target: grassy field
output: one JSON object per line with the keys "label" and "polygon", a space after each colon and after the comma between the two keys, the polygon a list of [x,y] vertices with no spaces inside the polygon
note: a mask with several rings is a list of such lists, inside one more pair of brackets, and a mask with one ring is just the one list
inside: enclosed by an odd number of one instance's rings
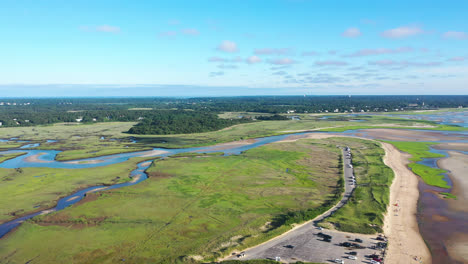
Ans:
{"label": "grassy field", "polygon": [[16,153],[4,154],[0,154],[0,163],[10,159],[12,159],[19,156],[26,154],[26,152],[18,152]]}
{"label": "grassy field", "polygon": [[32,259],[37,263],[61,262],[66,263],[115,263],[125,259],[127,263],[189,263],[202,258],[211,261],[233,249],[251,246],[288,230],[290,226],[274,226],[270,223],[276,218],[289,212],[296,212],[319,207],[329,199],[333,199],[342,172],[339,163],[340,150],[336,146],[338,141],[326,141],[300,140],[293,143],[276,143],[256,148],[235,156],[205,156],[171,157],[156,161],[149,170],[150,179],[134,186],[89,195],[86,202],[46,216],[41,216],[25,223],[16,231],[0,241],[0,262],[24,263]]}
{"label": "grassy field", "polygon": [[108,166],[85,169],[63,169],[41,168],[32,168],[10,169],[0,168],[0,200],[3,204],[0,208],[0,223],[16,218],[19,215],[23,215],[34,211],[47,209],[55,205],[59,198],[67,196],[76,190],[91,186],[116,183],[128,181],[130,172],[136,168],[136,164],[145,159],[141,158],[135,158],[128,161],[118,164]]}
{"label": "grassy field", "polygon": [[352,149],[354,171],[356,178],[357,186],[348,203],[337,211],[334,215],[328,218],[319,225],[329,228],[335,228],[339,230],[349,232],[370,234],[382,231],[384,217],[389,201],[389,189],[393,179],[393,171],[383,163],[382,159],[385,153],[378,143],[374,142],[356,139],[347,139],[343,140]]}
{"label": "grassy field", "polygon": [[[237,125],[217,131],[203,133],[172,135],[133,135],[124,133],[136,123],[128,122],[113,122],[90,124],[58,124],[47,126],[4,128],[0,128],[0,138],[18,137],[22,140],[30,140],[34,143],[41,143],[40,149],[56,149],[64,151],[57,155],[57,160],[69,160],[87,158],[120,153],[146,150],[154,147],[175,148],[204,146],[246,139],[313,130],[342,132],[351,129],[378,128],[388,128],[391,123],[392,127],[440,130],[463,130],[464,128],[454,126],[438,125],[431,121],[417,120],[410,120],[396,117],[378,116],[367,116],[352,117],[334,116],[328,119],[321,119],[317,116],[308,114],[300,114],[301,120],[281,121],[270,121],[256,122]],[[15,142],[0,142],[0,149],[16,148],[22,145]],[[366,120],[358,125],[350,120],[355,119]],[[58,142],[46,143],[47,139],[59,140]],[[130,138],[138,138],[138,143],[132,143]]]}
{"label": "grassy field", "polygon": [[419,142],[400,142],[388,141],[388,143],[392,144],[401,151],[405,152],[411,155],[410,161],[412,161],[408,166],[415,174],[421,177],[426,184],[443,188],[451,188],[444,179],[443,173],[447,173],[447,171],[440,169],[434,168],[421,164],[415,163],[422,160],[425,158],[436,158],[445,157],[444,155],[430,152],[430,145],[434,145],[437,143]]}

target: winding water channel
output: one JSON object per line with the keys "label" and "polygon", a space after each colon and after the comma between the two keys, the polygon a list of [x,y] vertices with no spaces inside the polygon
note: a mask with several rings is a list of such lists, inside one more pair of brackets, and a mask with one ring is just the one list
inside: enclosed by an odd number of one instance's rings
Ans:
{"label": "winding water channel", "polygon": [[[57,150],[37,150],[38,144],[27,144],[18,149],[0,152],[0,154],[8,154],[22,152],[26,154],[17,157],[0,163],[0,168],[42,167],[76,169],[103,166],[124,162],[133,157],[162,157],[189,152],[203,153],[222,152],[226,155],[239,154],[244,151],[264,145],[282,140],[290,136],[304,135],[311,133],[324,133],[322,132],[303,132],[298,133],[260,138],[254,139],[252,143],[241,145],[228,145],[220,150],[215,146],[178,149],[170,149],[156,148],[152,150],[111,155],[64,162],[55,160],[56,155],[61,152]],[[451,211],[448,206],[446,201],[441,199],[435,193],[443,191],[450,192],[450,190],[429,186],[420,181],[419,185],[420,197],[418,204],[418,217],[421,234],[430,247],[433,254],[442,256],[438,260],[444,260],[448,263],[454,263],[448,255],[445,244],[448,238],[456,232],[463,232],[468,233],[466,222],[468,214]],[[151,164],[151,160],[139,163],[137,168],[129,176],[133,179],[127,182],[108,186],[94,186],[76,192],[59,200],[54,208],[40,211],[7,222],[0,225],[0,239],[23,222],[36,216],[61,210],[80,201],[88,193],[120,188],[135,185],[147,179],[145,171]],[[340,133],[331,133],[338,135],[343,134],[373,139],[377,138],[359,130],[350,130]],[[437,159],[425,159],[419,163],[438,169]],[[435,222],[431,216],[435,214],[449,218],[450,222]],[[466,136],[468,132],[459,132],[437,131],[446,135],[457,136]],[[457,118],[466,117],[457,125],[468,127],[468,116],[459,114]],[[467,142],[464,140],[446,140],[437,142]],[[447,156],[446,150],[430,150]],[[449,185],[453,186],[449,177],[445,174],[445,179]],[[439,116],[441,124],[448,122]],[[452,118],[448,113],[446,118]],[[153,155],[150,153],[159,153]]]}

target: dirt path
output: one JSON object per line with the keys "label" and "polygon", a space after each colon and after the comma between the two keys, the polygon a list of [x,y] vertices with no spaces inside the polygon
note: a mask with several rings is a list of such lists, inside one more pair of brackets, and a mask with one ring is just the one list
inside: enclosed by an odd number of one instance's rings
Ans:
{"label": "dirt path", "polygon": [[406,167],[409,155],[401,153],[393,146],[387,143],[381,143],[386,153],[384,159],[384,163],[394,171],[395,177],[390,190],[390,203],[384,223],[384,231],[389,240],[389,246],[387,250],[387,256],[384,263],[393,264],[428,263],[432,261],[430,253],[419,232],[416,216],[419,193],[418,188],[418,177],[414,174]]}

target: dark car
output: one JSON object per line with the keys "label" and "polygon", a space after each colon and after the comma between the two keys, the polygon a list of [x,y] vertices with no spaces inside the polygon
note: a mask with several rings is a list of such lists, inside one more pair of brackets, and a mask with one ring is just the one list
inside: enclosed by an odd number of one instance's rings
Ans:
{"label": "dark car", "polygon": [[286,245],[283,247],[291,249],[295,247],[292,245]]}
{"label": "dark car", "polygon": [[357,252],[353,251],[352,252],[348,252],[349,256],[350,255],[356,256],[357,254]]}
{"label": "dark car", "polygon": [[351,245],[351,243],[347,242],[342,242],[344,243],[340,243],[339,245],[345,247],[350,247]]}
{"label": "dark car", "polygon": [[353,241],[360,243],[364,242],[363,241],[363,240],[357,238]]}

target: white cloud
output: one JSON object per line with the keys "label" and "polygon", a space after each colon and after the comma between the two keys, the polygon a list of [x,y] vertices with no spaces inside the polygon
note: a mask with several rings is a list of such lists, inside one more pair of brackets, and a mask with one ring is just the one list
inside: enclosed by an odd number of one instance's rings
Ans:
{"label": "white cloud", "polygon": [[302,51],[302,56],[313,56],[318,55],[318,53],[314,51],[304,51],[303,53]]}
{"label": "white cloud", "polygon": [[286,54],[290,52],[290,49],[288,48],[273,49],[271,48],[265,48],[261,49],[256,49],[254,50],[254,54],[261,55],[282,55]]}
{"label": "white cloud", "polygon": [[215,56],[208,58],[208,61],[211,62],[226,62],[227,60],[227,59]]}
{"label": "white cloud", "polygon": [[181,21],[176,19],[171,19],[173,20],[169,20],[168,23],[170,25],[177,25],[181,24]]}
{"label": "white cloud", "polygon": [[96,31],[100,32],[115,33],[119,33],[120,31],[120,27],[107,25],[96,26]]}
{"label": "white cloud", "polygon": [[218,45],[217,50],[230,53],[233,53],[238,51],[238,48],[236,43],[228,40],[224,40],[221,44]]}
{"label": "white cloud", "polygon": [[348,65],[348,63],[343,61],[337,61],[330,60],[326,61],[317,61],[316,60],[315,65],[320,66],[344,66]]}
{"label": "white cloud", "polygon": [[196,29],[190,28],[186,28],[188,29],[183,29],[181,30],[182,34],[187,35],[196,36],[200,34],[200,32]]}
{"label": "white cloud", "polygon": [[386,66],[390,66],[395,65],[398,63],[392,60],[380,60],[378,61],[371,61],[367,63],[370,65]]}
{"label": "white cloud", "polygon": [[362,34],[360,30],[358,28],[352,27],[353,28],[349,28],[342,33],[342,35],[343,37],[354,38],[361,36]]}
{"label": "white cloud", "polygon": [[172,37],[177,35],[177,32],[175,31],[167,31],[163,32],[160,32],[158,35],[161,37]]}
{"label": "white cloud", "polygon": [[116,33],[120,33],[120,27],[107,25],[103,25],[99,26],[81,26],[78,28],[82,31],[89,32],[97,32]]}
{"label": "white cloud", "polygon": [[252,55],[254,56],[251,56],[246,59],[246,63],[251,64],[253,64],[258,63],[262,61],[261,58],[257,57],[259,56]]}
{"label": "white cloud", "polygon": [[278,65],[290,65],[296,63],[296,61],[292,59],[288,58],[278,58],[280,59],[275,59],[267,61],[271,64]]}
{"label": "white cloud", "polygon": [[442,36],[446,39],[454,39],[461,40],[468,39],[468,33],[464,32],[454,31],[447,31],[449,32],[445,32]]}
{"label": "white cloud", "polygon": [[217,72],[210,72],[210,77],[215,77],[224,75],[224,72],[223,71],[219,71]]}
{"label": "white cloud", "polygon": [[422,34],[425,31],[420,28],[421,27],[415,26],[405,26],[396,28],[388,30],[387,30],[381,33],[381,37],[382,36],[386,38],[390,38],[395,39],[408,37]]}
{"label": "white cloud", "polygon": [[236,69],[239,67],[235,65],[223,64],[221,64],[217,66],[219,69]]}
{"label": "white cloud", "polygon": [[448,59],[448,61],[464,61],[468,58],[467,57],[459,56],[455,57],[453,57]]}
{"label": "white cloud", "polygon": [[278,71],[271,74],[274,75],[278,75],[282,76],[283,75],[287,75],[287,72],[285,71]]}
{"label": "white cloud", "polygon": [[399,61],[401,62],[390,60],[380,60],[378,61],[372,61],[368,62],[369,65],[386,66],[398,66],[402,68],[405,67],[411,67],[409,66],[418,67],[425,67],[438,66],[442,64],[441,62],[433,62],[435,61],[429,62],[423,62],[403,61]]}
{"label": "white cloud", "polygon": [[345,57],[357,57],[366,56],[377,55],[388,54],[403,53],[410,52],[414,51],[414,49],[410,47],[399,47],[401,48],[393,49],[384,48],[372,49],[364,49],[360,50],[348,55],[343,56]]}

